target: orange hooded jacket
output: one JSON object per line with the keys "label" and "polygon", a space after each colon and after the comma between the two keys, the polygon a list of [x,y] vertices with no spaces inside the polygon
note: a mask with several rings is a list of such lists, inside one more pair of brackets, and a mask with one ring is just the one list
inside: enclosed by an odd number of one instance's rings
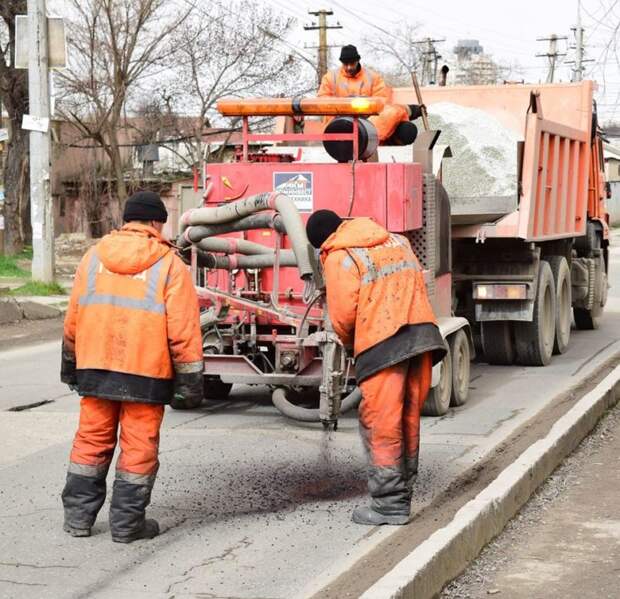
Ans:
{"label": "orange hooded jacket", "polygon": [[369,69],[362,67],[353,77],[349,77],[341,66],[340,68],[327,72],[323,77],[317,95],[320,97],[324,96],[337,97],[353,97],[357,96],[372,97],[380,97],[388,99],[388,90],[382,77],[377,73]]}
{"label": "orange hooded jacket", "polygon": [[345,344],[353,344],[356,361],[356,376],[359,382],[380,370],[425,352],[433,351],[434,363],[442,359],[445,349],[427,293],[422,270],[406,238],[389,232],[369,218],[358,218],[345,222],[321,245],[321,259],[324,267],[328,312],[335,331]]}
{"label": "orange hooded jacket", "polygon": [[74,354],[78,390],[80,395],[152,403],[168,403],[172,397],[174,373],[202,372],[203,362],[198,300],[189,272],[169,243],[163,240],[155,229],[145,225],[131,223],[105,237],[85,254],[77,270],[64,325],[63,354]]}
{"label": "orange hooded jacket", "polygon": [[339,69],[330,71],[323,76],[317,95],[320,97],[324,96],[337,97],[371,96],[384,98],[387,102],[380,114],[371,116],[368,120],[376,127],[378,135],[380,141],[385,141],[393,134],[398,124],[410,120],[407,110],[403,105],[391,104],[391,89],[385,85],[383,78],[377,73],[363,67],[354,77],[349,77],[342,67]]}

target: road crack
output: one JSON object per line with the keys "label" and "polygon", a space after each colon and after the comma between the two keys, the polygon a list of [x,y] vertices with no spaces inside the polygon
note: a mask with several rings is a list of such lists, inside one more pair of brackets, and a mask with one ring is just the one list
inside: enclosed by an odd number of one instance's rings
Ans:
{"label": "road crack", "polygon": [[38,569],[78,569],[78,566],[62,565],[40,565],[24,563],[16,562],[0,562],[0,566],[13,567],[17,568],[24,567]]}
{"label": "road crack", "polygon": [[182,573],[181,579],[171,583],[166,590],[166,593],[171,593],[175,587],[186,582],[195,577],[192,572],[198,569],[209,566],[220,561],[236,557],[235,553],[240,550],[250,547],[254,542],[247,537],[243,537],[239,542],[223,551],[223,552],[215,556],[208,558],[197,564],[192,566]]}
{"label": "road crack", "polygon": [[25,586],[30,586],[45,587],[48,585],[41,583],[35,583],[21,582],[8,579],[0,579],[0,583],[8,583],[16,585]]}

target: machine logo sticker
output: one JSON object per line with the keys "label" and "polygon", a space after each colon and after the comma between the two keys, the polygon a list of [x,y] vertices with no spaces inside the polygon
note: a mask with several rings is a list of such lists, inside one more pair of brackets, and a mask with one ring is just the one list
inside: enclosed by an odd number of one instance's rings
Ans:
{"label": "machine logo sticker", "polygon": [[273,187],[274,191],[282,193],[291,198],[300,211],[313,211],[313,172],[274,172],[273,177]]}

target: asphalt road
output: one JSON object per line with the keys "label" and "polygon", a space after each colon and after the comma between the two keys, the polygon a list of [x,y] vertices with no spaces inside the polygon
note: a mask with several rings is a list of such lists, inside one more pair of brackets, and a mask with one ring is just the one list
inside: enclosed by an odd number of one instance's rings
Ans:
{"label": "asphalt road", "polygon": [[[60,498],[71,440],[77,424],[79,399],[58,382],[59,343],[53,342],[30,348],[0,349],[0,598],[179,598],[191,597],[262,599],[309,595],[342,571],[347,565],[393,533],[393,529],[361,527],[350,522],[350,511],[365,500],[364,464],[355,415],[342,418],[339,430],[329,438],[317,427],[288,421],[270,406],[269,393],[262,388],[236,388],[229,400],[213,401],[192,412],[167,411],[161,443],[161,467],[150,513],[160,520],[164,532],[158,539],[121,546],[111,544],[105,506],[90,539],[74,539],[63,533]],[[459,475],[471,468],[558,395],[584,379],[620,350],[620,252],[613,250],[609,304],[600,331],[574,333],[569,351],[546,368],[474,366],[470,402],[439,419],[423,419],[421,464],[413,510],[426,506]],[[20,411],[7,411],[40,402],[50,402]]]}

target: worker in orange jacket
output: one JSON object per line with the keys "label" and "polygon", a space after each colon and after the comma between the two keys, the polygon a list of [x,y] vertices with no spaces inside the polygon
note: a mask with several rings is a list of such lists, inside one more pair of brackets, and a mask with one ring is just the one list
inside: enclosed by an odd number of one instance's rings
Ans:
{"label": "worker in orange jacket", "polygon": [[139,192],[126,201],[123,228],[106,236],[84,256],[77,270],[64,325],[61,378],[82,396],[78,431],[74,440],[62,499],[64,507],[64,530],[73,536],[88,536],[106,496],[106,481],[120,426],[120,453],[117,463],[109,516],[112,541],[125,543],[159,534],[158,522],[145,517],[158,467],[159,433],[165,407],[174,397],[177,403],[195,405],[201,401],[203,392],[203,360],[198,301],[189,271],[160,233],[168,215],[157,193]]}
{"label": "worker in orange jacket", "polygon": [[411,143],[415,138],[417,131],[409,131],[416,126],[409,122],[422,115],[420,106],[414,104],[410,105],[391,104],[392,96],[392,91],[385,83],[381,75],[362,66],[360,62],[361,58],[355,46],[351,45],[344,45],[341,50],[340,59],[342,66],[338,69],[330,71],[323,76],[317,95],[321,97],[377,97],[385,99],[386,105],[379,115],[370,116],[368,120],[375,126],[380,142],[385,142],[389,144]]}
{"label": "worker in orange jacket", "polygon": [[368,217],[344,221],[331,210],[319,210],[311,215],[307,224],[308,239],[313,246],[320,249],[325,279],[328,313],[335,332],[344,344],[353,346],[356,378],[363,396],[359,411],[361,436],[370,460],[368,486],[372,500],[370,507],[359,507],[352,513],[355,523],[374,525],[408,523],[413,482],[417,473],[419,448],[420,411],[430,389],[432,365],[442,360],[446,350],[427,295],[423,273],[407,239],[389,232]]}

